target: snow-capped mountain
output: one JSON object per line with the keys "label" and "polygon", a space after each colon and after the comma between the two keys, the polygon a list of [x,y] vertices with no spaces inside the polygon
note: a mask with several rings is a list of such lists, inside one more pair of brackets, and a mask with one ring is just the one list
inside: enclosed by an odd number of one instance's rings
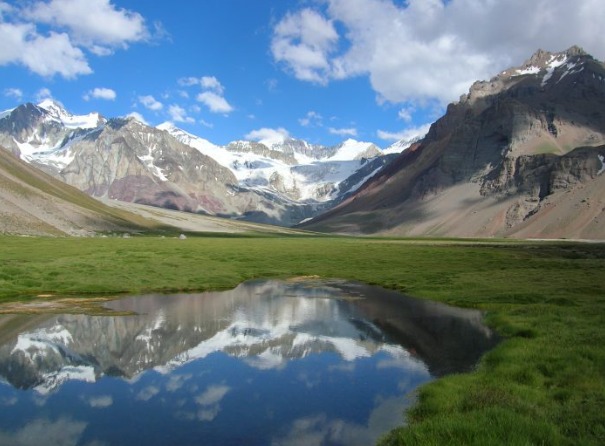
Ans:
{"label": "snow-capped mountain", "polygon": [[284,139],[267,142],[235,141],[225,146],[219,146],[167,123],[152,128],[134,119],[106,119],[96,113],[78,116],[70,114],[59,102],[47,100],[37,105],[25,104],[4,113],[0,120],[0,144],[23,159],[93,196],[216,215],[284,225],[292,225],[332,207],[359,186],[391,159],[373,144],[349,140],[332,147],[313,145],[301,140]]}
{"label": "snow-capped mountain", "polygon": [[[180,141],[198,150],[232,171],[241,187],[258,190],[264,193],[285,195],[289,200],[321,203],[336,199],[345,193],[353,191],[354,187],[342,188],[343,182],[362,169],[368,160],[382,155],[381,151],[372,143],[360,142],[350,139],[334,147],[313,146],[304,141],[291,139],[273,143],[270,147],[261,143],[246,141],[235,141],[224,147],[217,146],[204,139],[197,137],[182,130],[169,123],[165,123],[157,127],[166,131]],[[381,167],[375,165],[375,169],[365,172],[365,176],[370,175]]]}

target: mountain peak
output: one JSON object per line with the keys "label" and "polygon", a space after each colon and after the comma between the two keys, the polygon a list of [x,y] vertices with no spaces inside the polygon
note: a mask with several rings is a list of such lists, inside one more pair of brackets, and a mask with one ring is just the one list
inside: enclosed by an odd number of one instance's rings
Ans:
{"label": "mountain peak", "polygon": [[47,98],[37,104],[38,107],[43,109],[50,113],[53,117],[58,118],[65,116],[72,116],[65,108],[62,103],[51,98]]}
{"label": "mountain peak", "polygon": [[61,123],[68,128],[77,128],[88,129],[95,128],[105,123],[107,121],[98,113],[94,112],[87,115],[74,115],[67,111],[61,102],[50,98],[48,98],[37,104],[38,109],[46,111],[50,119]]}

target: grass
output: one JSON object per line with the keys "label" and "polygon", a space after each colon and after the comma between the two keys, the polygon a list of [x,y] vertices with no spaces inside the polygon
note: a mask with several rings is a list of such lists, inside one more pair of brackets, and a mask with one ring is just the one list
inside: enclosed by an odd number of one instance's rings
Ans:
{"label": "grass", "polygon": [[171,292],[230,288],[250,278],[314,275],[357,280],[456,305],[486,310],[488,323],[506,339],[485,357],[473,373],[449,376],[422,387],[417,403],[408,415],[409,424],[388,434],[382,441],[384,445],[501,444],[589,445],[605,444],[605,245],[564,242],[516,242],[473,240],[412,240],[321,237],[214,236],[181,239],[152,237],[65,239],[0,237],[0,302],[35,299],[40,294],[81,297],[123,293]]}

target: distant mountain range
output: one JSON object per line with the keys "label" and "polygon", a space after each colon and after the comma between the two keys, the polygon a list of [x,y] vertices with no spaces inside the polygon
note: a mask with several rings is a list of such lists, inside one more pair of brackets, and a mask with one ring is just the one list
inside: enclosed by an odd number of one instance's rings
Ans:
{"label": "distant mountain range", "polygon": [[[288,226],[317,215],[338,203],[394,157],[391,150],[384,154],[375,144],[348,140],[334,147],[312,145],[302,140],[286,139],[268,145],[249,141],[236,141],[222,147],[166,123],[154,128],[131,118],[107,119],[96,113],[75,117],[56,101],[47,100],[37,105],[28,103],[0,114],[0,145],[24,160],[92,196],[192,212]],[[398,142],[398,151],[405,149],[405,142]]]}
{"label": "distant mountain range", "polygon": [[577,47],[559,53],[538,51],[520,67],[508,69],[487,81],[476,82],[458,102],[448,106],[446,114],[432,125],[426,137],[409,148],[335,208],[302,226],[319,231],[373,234],[451,236],[494,236],[605,239],[605,65]]}
{"label": "distant mountain range", "polygon": [[[488,81],[477,81],[459,101],[448,106],[446,114],[432,125],[426,136],[399,142],[383,151],[373,144],[349,140],[331,148],[290,138],[265,144],[240,140],[221,147],[167,123],[153,128],[132,118],[107,119],[96,113],[75,117],[54,101],[23,105],[0,114],[0,147],[4,147],[0,172],[0,197],[12,212],[3,211],[3,226],[18,231],[24,194],[15,199],[11,169],[20,169],[27,178],[36,177],[32,165],[92,196],[114,203],[135,203],[208,215],[288,226],[300,224],[302,228],[326,232],[407,236],[516,237],[604,239],[605,231],[605,65],[576,47],[555,54],[539,50],[521,66],[507,69]],[[47,217],[51,211],[36,211],[48,198],[47,189],[57,190],[45,177],[44,182],[33,182],[42,191],[35,193],[37,204],[27,208]],[[36,226],[29,217],[23,221],[24,227]],[[17,158],[30,163],[26,168]]]}

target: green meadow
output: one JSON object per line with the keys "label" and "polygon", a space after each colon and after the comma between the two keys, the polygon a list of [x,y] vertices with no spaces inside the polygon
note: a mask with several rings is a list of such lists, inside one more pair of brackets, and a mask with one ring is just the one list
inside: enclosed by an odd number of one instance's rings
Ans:
{"label": "green meadow", "polygon": [[398,290],[413,296],[486,311],[486,321],[503,339],[497,348],[486,354],[474,372],[442,378],[421,388],[415,405],[407,415],[408,425],[389,433],[381,442],[386,445],[501,444],[523,445],[530,444],[558,445],[605,444],[605,244],[476,240],[417,240],[300,236],[190,236],[185,241],[170,237],[94,238],[46,238],[0,237],[0,302],[29,301],[40,295],[92,297],[159,292],[199,291],[230,288],[245,280],[255,278],[284,278],[309,275],[357,280]]}

